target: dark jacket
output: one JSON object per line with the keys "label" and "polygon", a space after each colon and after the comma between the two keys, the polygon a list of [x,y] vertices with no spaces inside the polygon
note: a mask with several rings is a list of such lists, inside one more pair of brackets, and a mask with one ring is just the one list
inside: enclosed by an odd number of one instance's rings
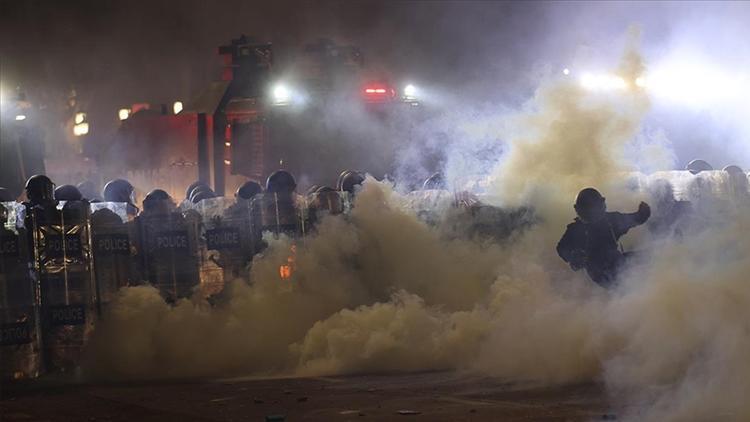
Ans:
{"label": "dark jacket", "polygon": [[607,212],[603,218],[596,222],[587,223],[577,218],[574,222],[568,225],[566,231],[557,246],[558,255],[576,271],[584,267],[593,281],[605,287],[609,287],[616,278],[617,272],[624,262],[625,256],[618,243],[619,239],[633,227],[643,224],[648,218],[647,214],[636,213],[626,214],[615,212]]}

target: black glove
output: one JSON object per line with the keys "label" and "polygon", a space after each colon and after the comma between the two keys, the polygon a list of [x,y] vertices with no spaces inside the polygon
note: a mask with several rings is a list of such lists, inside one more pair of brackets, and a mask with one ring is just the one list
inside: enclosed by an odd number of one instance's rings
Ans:
{"label": "black glove", "polygon": [[641,224],[645,223],[647,221],[651,214],[651,210],[649,205],[645,202],[641,202],[638,209],[637,214],[638,214],[637,219],[638,223]]}

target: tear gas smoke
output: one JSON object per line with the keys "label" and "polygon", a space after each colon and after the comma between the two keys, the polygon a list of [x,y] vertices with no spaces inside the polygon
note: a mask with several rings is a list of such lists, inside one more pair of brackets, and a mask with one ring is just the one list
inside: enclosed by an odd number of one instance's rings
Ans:
{"label": "tear gas smoke", "polygon": [[[89,350],[89,373],[95,376],[133,378],[184,376],[290,373],[304,375],[338,374],[365,371],[410,371],[436,369],[479,371],[506,379],[550,383],[603,379],[614,394],[615,404],[634,419],[672,420],[749,417],[750,407],[745,399],[750,384],[749,341],[750,295],[744,285],[749,264],[748,218],[738,211],[727,215],[722,224],[687,233],[682,241],[668,239],[637,245],[652,258],[624,275],[620,289],[608,293],[564,267],[554,252],[555,242],[573,215],[571,200],[580,188],[594,184],[608,194],[610,207],[631,211],[640,195],[625,188],[622,172],[638,166],[626,160],[628,143],[639,135],[639,125],[649,101],[636,90],[622,97],[593,98],[570,83],[549,81],[542,86],[524,112],[513,117],[500,137],[509,140],[509,149],[494,171],[488,189],[504,205],[530,205],[542,219],[510,244],[490,244],[474,238],[450,237],[419,221],[405,198],[390,185],[368,179],[349,219],[326,218],[316,233],[297,245],[297,268],[289,284],[278,280],[278,265],[287,258],[290,239],[270,240],[270,248],[252,264],[251,284],[236,279],[227,306],[213,308],[197,299],[167,306],[152,287],[125,288],[98,328]],[[643,70],[638,55],[628,52],[621,71]]]}

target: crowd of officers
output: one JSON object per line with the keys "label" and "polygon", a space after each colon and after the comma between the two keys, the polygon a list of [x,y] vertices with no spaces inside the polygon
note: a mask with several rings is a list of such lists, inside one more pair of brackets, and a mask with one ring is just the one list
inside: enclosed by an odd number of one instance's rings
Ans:
{"label": "crowd of officers", "polygon": [[[191,183],[179,204],[164,190],[149,191],[138,208],[134,200],[134,187],[123,178],[107,182],[99,199],[91,184],[56,186],[46,175],[35,175],[26,182],[26,202],[18,203],[0,187],[0,378],[33,377],[44,371],[70,370],[80,362],[80,355],[96,321],[113,301],[121,287],[145,284],[154,286],[168,304],[198,294],[220,307],[226,282],[239,278],[248,279],[253,257],[263,252],[268,234],[296,239],[313,230],[325,215],[347,214],[365,177],[357,171],[341,172],[335,187],[315,186],[298,195],[294,176],[283,169],[268,176],[265,186],[250,180],[237,189],[234,199],[219,197],[203,182]],[[655,237],[681,237],[690,231],[709,226],[725,207],[710,193],[711,185],[697,176],[688,187],[690,202],[676,200],[671,184],[661,179],[649,183],[647,191],[655,207],[641,203],[635,213],[607,212],[605,198],[594,188],[583,189],[575,200],[576,220],[568,226],[556,249],[559,255],[575,271],[584,269],[593,282],[610,289],[626,264],[634,255],[624,251],[618,240],[631,229],[644,223]],[[443,176],[438,173],[425,180],[422,189],[411,194],[411,206],[423,221],[454,229],[451,233],[462,236],[482,235],[494,241],[506,241],[537,222],[532,208],[507,209],[485,205],[473,195],[449,193]],[[746,175],[738,168],[727,168],[720,175],[729,182],[731,203],[750,206],[750,191]],[[280,265],[278,277],[282,282],[290,278],[294,260],[290,254],[289,261]],[[456,211],[434,216],[435,204],[448,198]],[[688,168],[694,175],[711,170]]]}
{"label": "crowd of officers", "polygon": [[[134,200],[134,187],[124,179],[113,180],[105,185],[100,200],[87,184],[56,186],[46,175],[34,175],[25,183],[26,201],[19,204],[0,187],[0,345],[0,379],[34,377],[45,371],[66,371],[78,366],[83,348],[96,323],[122,287],[149,283],[156,288],[169,304],[198,293],[210,298],[220,298],[225,283],[248,274],[253,257],[266,247],[264,234],[299,236],[312,229],[325,214],[343,214],[351,207],[352,197],[365,178],[360,172],[346,171],[341,174],[335,187],[313,187],[304,195],[296,194],[296,179],[287,171],[279,170],[268,177],[265,187],[251,180],[236,190],[234,199],[218,197],[205,183],[195,182],[187,189],[184,199],[178,203],[165,190],[157,189],[147,193],[139,209]],[[289,267],[280,272],[280,278],[289,277]]]}

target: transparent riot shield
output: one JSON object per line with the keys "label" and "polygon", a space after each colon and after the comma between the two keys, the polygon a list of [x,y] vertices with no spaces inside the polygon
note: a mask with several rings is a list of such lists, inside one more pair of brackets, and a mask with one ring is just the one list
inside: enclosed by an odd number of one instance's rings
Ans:
{"label": "transparent riot shield", "polygon": [[35,207],[26,210],[26,220],[32,231],[31,239],[33,243],[35,270],[39,290],[40,312],[42,324],[42,342],[46,370],[67,370],[76,367],[80,360],[82,351],[94,327],[98,312],[98,299],[95,284],[92,275],[92,266],[90,240],[90,213],[88,201],[70,201],[65,203],[61,210]]}
{"label": "transparent riot shield", "polygon": [[412,192],[407,195],[404,206],[416,214],[419,219],[430,225],[434,226],[438,224],[441,218],[449,209],[457,205],[457,197],[451,191],[431,189],[433,190],[424,190]]}
{"label": "transparent riot shield", "polygon": [[251,202],[247,200],[238,200],[223,198],[212,198],[200,202],[197,208],[203,219],[203,229],[201,243],[203,251],[201,265],[202,285],[206,286],[205,292],[209,296],[216,295],[222,292],[226,283],[240,277],[247,279],[249,272],[249,266],[255,251],[254,247],[251,220]]}
{"label": "transparent riot shield", "polygon": [[307,214],[309,217],[309,224],[313,226],[322,220],[326,215],[339,215],[348,213],[350,207],[349,196],[348,192],[328,191],[324,191],[310,195],[307,204]]}
{"label": "transparent riot shield", "polygon": [[30,272],[31,261],[25,228],[16,224],[21,205],[13,202],[0,203],[0,277],[0,384],[3,380],[31,378],[38,376],[42,369],[41,354],[41,336],[40,323],[35,291],[35,284]]}
{"label": "transparent riot shield", "polygon": [[[261,243],[263,232],[269,232],[275,235],[285,234],[294,238],[304,236],[309,222],[306,214],[307,210],[304,199],[295,194],[286,194],[266,193],[256,196],[251,203],[253,234],[257,246]],[[256,247],[258,251],[262,247]]]}
{"label": "transparent riot shield", "polygon": [[172,303],[181,298],[189,298],[200,284],[199,265],[199,247],[198,242],[200,223],[200,216],[190,215],[186,216],[178,212],[168,212],[151,215],[144,213],[135,219],[138,233],[138,256],[140,263],[140,276],[158,289],[167,302]]}
{"label": "transparent riot shield", "polygon": [[132,267],[134,262],[131,249],[130,231],[127,222],[127,203],[102,202],[91,205],[91,247],[95,280],[98,290],[99,302],[102,309],[106,309],[113,300],[120,288],[137,283]]}

